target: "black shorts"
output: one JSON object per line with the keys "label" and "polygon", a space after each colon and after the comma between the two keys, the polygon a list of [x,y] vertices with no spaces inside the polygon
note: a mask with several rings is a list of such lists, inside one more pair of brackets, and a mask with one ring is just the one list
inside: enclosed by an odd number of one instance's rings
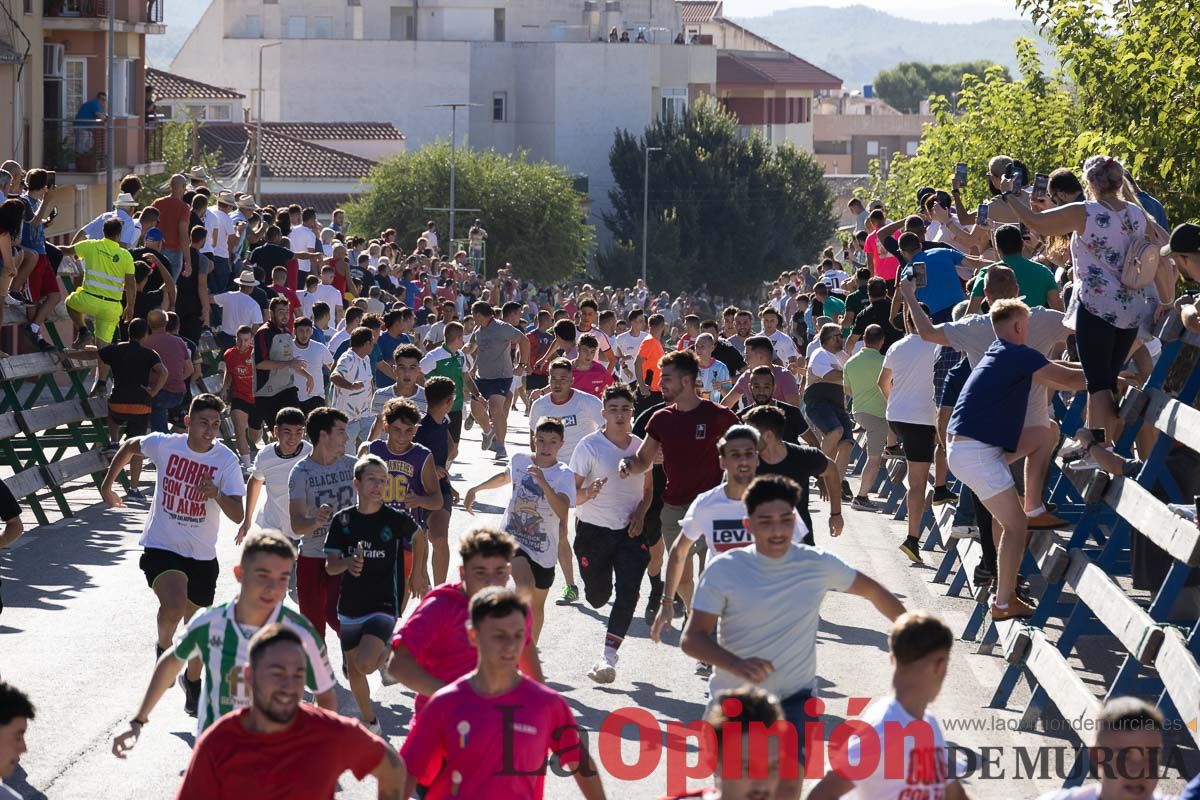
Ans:
{"label": "black shorts", "polygon": [[123,427],[125,432],[126,437],[130,438],[143,436],[149,432],[149,414],[126,414],[119,412],[110,410],[108,415],[111,422]]}
{"label": "black shorts", "polygon": [[946,374],[941,397],[940,407],[953,409],[972,370],[970,363],[964,355]]}
{"label": "black shorts", "polygon": [[937,435],[935,426],[893,421],[889,421],[889,426],[899,439],[904,451],[906,461],[918,463],[932,463],[934,459]]}
{"label": "black shorts", "polygon": [[272,396],[256,396],[255,405],[258,409],[262,424],[268,429],[274,428],[276,414],[285,407],[300,407],[297,387],[292,387]]}
{"label": "black shorts", "polygon": [[219,569],[218,559],[206,560],[192,559],[164,549],[154,548],[146,548],[140,558],[139,565],[146,577],[147,583],[152,589],[157,578],[167,572],[181,572],[187,579],[187,598],[190,603],[201,608],[213,605]]}
{"label": "black shorts", "polygon": [[326,406],[325,398],[321,397],[314,397],[300,402],[299,407],[306,417],[315,409]]}
{"label": "black shorts", "polygon": [[246,413],[248,417],[248,427],[252,429],[258,429],[262,427],[262,423],[261,412],[257,403],[252,403],[236,397],[231,399],[231,410]]}
{"label": "black shorts", "polygon": [[544,567],[539,564],[527,553],[519,547],[513,559],[524,559],[528,564],[531,570],[536,588],[544,591],[550,589],[554,582],[556,571],[554,567],[548,568]]}
{"label": "black shorts", "polygon": [[339,613],[340,630],[338,634],[343,651],[351,651],[357,648],[365,635],[373,636],[384,642],[386,646],[390,647],[396,621],[394,616],[382,612],[370,614],[359,618],[349,618]]}
{"label": "black shorts", "polygon": [[530,374],[525,376],[524,383],[526,390],[531,392],[548,386],[548,375]]}
{"label": "black shorts", "polygon": [[451,410],[448,415],[450,426],[450,435],[455,443],[460,442],[463,422],[463,410]]}

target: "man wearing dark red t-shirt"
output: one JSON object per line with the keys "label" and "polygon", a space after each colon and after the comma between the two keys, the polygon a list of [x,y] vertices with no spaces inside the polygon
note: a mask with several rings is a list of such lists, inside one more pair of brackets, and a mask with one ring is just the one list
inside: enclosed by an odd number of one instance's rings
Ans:
{"label": "man wearing dark red t-shirt", "polygon": [[379,797],[401,796],[407,777],[404,762],[383,739],[367,731],[358,721],[302,703],[307,670],[304,648],[296,633],[276,623],[262,628],[252,638],[244,674],[252,696],[251,706],[226,714],[199,738],[175,800],[235,800],[262,795],[266,775],[272,796],[333,798],[341,774],[349,769],[359,781],[370,775],[377,780]]}
{"label": "man wearing dark red t-shirt", "polygon": [[[681,522],[690,504],[701,493],[718,485],[723,476],[716,444],[728,428],[738,422],[736,415],[727,408],[699,397],[696,390],[700,362],[693,351],[674,351],[661,358],[661,392],[668,405],[654,413],[647,426],[647,435],[635,456],[621,460],[621,476],[643,473],[651,468],[661,449],[666,480],[661,517],[663,541],[668,552],[681,531]],[[692,563],[689,557],[678,593],[689,613],[694,583]],[[704,540],[698,540],[692,552],[698,554]]]}

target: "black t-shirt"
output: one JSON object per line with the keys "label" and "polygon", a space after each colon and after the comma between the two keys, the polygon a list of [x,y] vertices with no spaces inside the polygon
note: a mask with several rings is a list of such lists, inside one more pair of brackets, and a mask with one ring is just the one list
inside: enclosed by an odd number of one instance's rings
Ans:
{"label": "black t-shirt", "polygon": [[735,376],[743,370],[746,366],[746,362],[740,353],[725,339],[718,339],[713,352],[713,357],[724,364],[728,368],[730,376]]}
{"label": "black t-shirt", "polygon": [[110,403],[150,406],[152,401],[146,389],[151,383],[151,370],[162,361],[156,352],[133,341],[104,346],[98,354],[101,361],[111,367],[114,385],[110,399]]}
{"label": "black t-shirt", "polygon": [[884,344],[880,351],[885,353],[891,345],[903,338],[904,334],[893,325],[891,315],[891,300],[887,298],[872,300],[854,319],[853,334],[861,338],[869,325],[874,324],[880,325],[884,333]]}
{"label": "black t-shirt", "polygon": [[150,291],[158,289],[163,285],[161,274],[155,264],[160,265],[170,271],[171,265],[160,252],[147,247],[131,249],[130,253],[134,261],[144,261],[150,268],[150,273],[144,290]]}
{"label": "black t-shirt", "polygon": [[[785,419],[783,438],[785,442],[799,444],[803,433],[808,430],[808,423],[804,418],[800,408],[796,406],[782,401],[772,400],[770,405],[779,409],[784,413]],[[758,407],[757,405],[748,405],[737,414],[743,422],[751,410]]]}
{"label": "black t-shirt", "polygon": [[150,311],[161,308],[163,304],[163,290],[160,283],[160,288],[152,290],[141,290],[136,294],[134,304],[134,317],[145,319]]}
{"label": "black t-shirt", "polygon": [[403,558],[404,544],[417,532],[417,525],[407,513],[394,510],[384,505],[375,514],[365,515],[355,507],[344,508],[335,514],[330,524],[325,546],[326,553],[343,557],[358,550],[359,542],[366,542],[363,572],[357,578],[347,571],[341,575],[338,613],[351,618],[380,613],[398,616],[401,594],[405,589]]}
{"label": "black t-shirt", "polygon": [[355,266],[350,269],[350,276],[360,287],[359,295],[368,295],[369,289],[375,285],[375,279],[369,270]]}
{"label": "black t-shirt", "polygon": [[199,271],[199,251],[191,247],[190,252],[191,276],[184,276],[182,269],[176,281],[176,311],[182,319],[186,316],[201,316],[201,305],[199,289],[200,276]]}
{"label": "black t-shirt", "polygon": [[260,266],[263,270],[265,276],[270,277],[274,268],[278,266],[287,266],[288,262],[295,258],[294,252],[277,244],[271,243],[266,243],[252,250],[247,262]]}
{"label": "black t-shirt", "polygon": [[816,447],[786,443],[787,455],[778,464],[768,464],[760,458],[760,462],[756,472],[757,475],[775,474],[784,476],[796,482],[800,487],[801,491],[797,509],[799,515],[806,525],[809,532],[806,538],[806,543],[813,544],[813,525],[809,509],[810,489],[810,479],[821,476],[827,470],[828,460],[825,454]]}

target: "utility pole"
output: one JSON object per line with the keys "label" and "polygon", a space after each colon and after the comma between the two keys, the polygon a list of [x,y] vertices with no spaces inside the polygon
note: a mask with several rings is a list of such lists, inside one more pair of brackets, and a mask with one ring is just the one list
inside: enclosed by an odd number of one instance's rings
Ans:
{"label": "utility pole", "polygon": [[253,193],[261,194],[261,154],[262,132],[263,104],[263,53],[267,48],[280,46],[283,41],[276,41],[259,46],[258,73],[258,90],[256,124],[254,136],[254,150]]}
{"label": "utility pole", "polygon": [[465,102],[449,103],[434,104],[428,107],[437,108],[450,108],[452,112],[452,126],[450,146],[451,150],[449,205],[449,228],[447,242],[453,241],[455,228],[456,202],[456,117],[458,108],[478,107],[480,104]]}
{"label": "utility pole", "polygon": [[[114,174],[113,170],[114,150],[113,136],[114,88],[115,42],[115,2],[108,2],[107,58],[107,85],[106,89],[107,111],[105,122],[106,140],[106,210],[113,209],[113,190]],[[133,86],[126,86],[126,93],[135,91]]]}
{"label": "utility pole", "polygon": [[643,219],[642,246],[642,280],[648,287],[647,278],[647,243],[648,221],[648,200],[649,178],[649,158],[651,152],[661,151],[662,147],[646,147],[644,161]]}

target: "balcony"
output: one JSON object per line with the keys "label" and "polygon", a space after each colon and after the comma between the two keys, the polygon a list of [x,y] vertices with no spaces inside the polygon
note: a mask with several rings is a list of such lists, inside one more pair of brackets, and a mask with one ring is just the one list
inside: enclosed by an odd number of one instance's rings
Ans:
{"label": "balcony", "polygon": [[117,31],[124,32],[161,33],[165,31],[164,21],[164,7],[166,0],[43,0],[43,27],[50,29],[107,30],[107,21],[111,5]]}
{"label": "balcony", "polygon": [[[108,169],[108,132],[103,124],[95,126],[76,125],[74,120],[49,119],[44,120],[43,166],[60,172],[84,175],[102,173]],[[156,124],[146,124],[142,119],[114,119],[113,133],[113,168],[120,171],[151,172],[161,168],[163,160],[163,126]],[[73,182],[84,183],[97,182],[93,179],[84,178]]]}

